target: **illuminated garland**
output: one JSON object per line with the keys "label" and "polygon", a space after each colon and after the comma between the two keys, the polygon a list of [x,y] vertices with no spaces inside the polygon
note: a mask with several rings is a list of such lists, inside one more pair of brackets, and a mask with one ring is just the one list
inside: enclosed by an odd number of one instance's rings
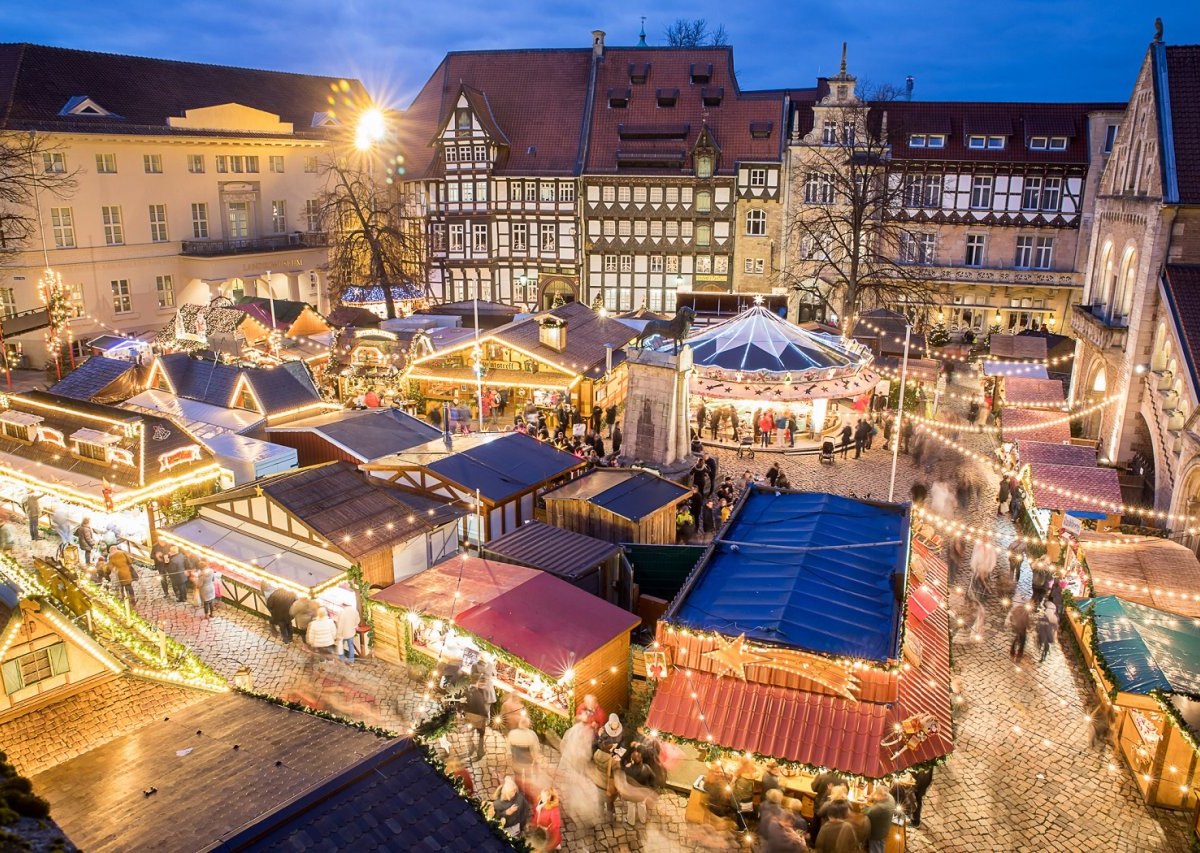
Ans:
{"label": "illuminated garland", "polygon": [[[1066,363],[1072,361],[1074,357],[1073,354],[1039,359],[1013,359],[1003,358],[1003,364],[1016,366],[1021,372],[1031,371],[1041,366],[1048,366]],[[849,328],[854,328],[857,324],[861,324],[877,334],[883,339],[887,339],[894,343],[902,345],[906,342],[903,337],[896,336],[859,316],[853,319]],[[923,348],[927,356],[941,360],[948,360],[963,363],[970,363],[972,356],[960,356],[942,352],[934,353],[927,344]]]}
{"label": "illuminated garland", "polygon": [[[1035,431],[1050,426],[1069,423],[1077,418],[1091,414],[1120,400],[1121,395],[1115,395],[1066,413],[1060,417],[1050,418],[1037,423],[1009,427],[950,423],[906,413],[905,418],[933,428],[976,434],[983,434],[995,436]],[[1025,406],[1017,406],[1012,408],[1023,409]]]}

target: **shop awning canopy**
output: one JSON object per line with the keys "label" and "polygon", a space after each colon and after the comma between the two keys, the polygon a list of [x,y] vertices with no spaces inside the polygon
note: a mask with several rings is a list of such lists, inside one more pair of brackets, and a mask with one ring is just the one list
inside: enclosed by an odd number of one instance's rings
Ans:
{"label": "shop awning canopy", "polygon": [[1120,514],[1122,499],[1118,472],[1114,469],[1035,462],[1030,465],[1034,503],[1041,509],[1061,510],[1074,514],[1089,513],[1104,517],[1110,514]]}
{"label": "shop awning canopy", "polygon": [[1093,620],[1097,648],[1120,691],[1143,695],[1155,690],[1200,695],[1200,627],[1197,620],[1138,604],[1111,595],[1079,601],[1079,610]]}
{"label": "shop awning canopy", "polygon": [[687,339],[696,368],[718,368],[728,371],[786,373],[800,374],[806,371],[834,368],[860,368],[869,363],[872,358],[839,339],[810,332],[788,322],[761,305],[755,305],[726,321],[709,327]]}
{"label": "shop awning canopy", "polygon": [[819,493],[779,492],[755,486],[666,614],[670,621],[692,628],[735,636],[745,633],[747,638],[818,653],[884,663],[898,655],[900,609],[895,592],[907,569],[909,527],[906,507]]}
{"label": "shop awning canopy", "polygon": [[1097,595],[1117,595],[1128,601],[1165,610],[1184,616],[1200,618],[1200,561],[1192,550],[1177,542],[1154,536],[1137,537],[1131,542],[1128,536],[1084,530],[1081,537],[1089,571]]}

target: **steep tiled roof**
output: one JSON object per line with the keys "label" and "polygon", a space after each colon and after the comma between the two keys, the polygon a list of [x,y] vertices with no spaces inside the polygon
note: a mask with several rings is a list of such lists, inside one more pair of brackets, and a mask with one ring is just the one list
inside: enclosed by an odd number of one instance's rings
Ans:
{"label": "steep tiled roof", "polygon": [[[780,159],[784,101],[782,92],[741,92],[734,73],[732,47],[703,48],[607,48],[598,72],[592,109],[585,171],[592,174],[618,171],[618,152],[651,153],[685,151],[690,165],[690,153],[703,129],[707,127],[720,151],[717,174],[734,174],[738,161],[774,161]],[[649,63],[649,70],[644,83],[630,83],[630,65]],[[609,90],[631,92],[626,108],[610,107]],[[655,128],[669,126],[684,133],[676,138],[650,138]],[[679,90],[673,106],[659,106],[658,90]],[[693,82],[692,68],[706,70],[711,66],[709,80]],[[751,122],[762,128],[762,137],[751,134]],[[639,138],[630,138],[630,129],[637,128]]]}
{"label": "steep tiled roof", "polygon": [[1096,447],[1054,443],[1018,438],[1017,443],[1020,461],[1025,464],[1040,462],[1062,465],[1083,466],[1094,466],[1097,461]]}
{"label": "steep tiled roof", "polygon": [[[314,112],[330,111],[331,86],[340,85],[340,79],[112,54],[28,44],[0,44],[0,128],[168,134],[186,136],[203,135],[205,131],[168,128],[167,117],[182,117],[187,110],[235,102],[279,116],[282,122],[293,122],[295,135],[323,137],[328,131],[312,127]],[[115,116],[59,116],[69,99],[85,95]],[[360,82],[348,79],[349,91],[341,96],[362,102],[367,99]],[[229,136],[230,131],[214,131]]]}
{"label": "steep tiled roof", "polygon": [[1200,45],[1179,45],[1165,47],[1171,115],[1175,170],[1180,202],[1187,204],[1200,203]]}
{"label": "steep tiled roof", "polygon": [[299,362],[289,362],[273,368],[241,368],[212,360],[195,358],[185,353],[172,353],[160,357],[158,363],[166,374],[177,396],[231,409],[230,402],[240,377],[245,375],[264,409],[263,415],[275,414],[319,402],[321,398],[305,366]]}
{"label": "steep tiled roof", "polygon": [[463,85],[469,87],[471,102],[480,108],[485,97],[490,120],[507,138],[507,154],[496,166],[494,173],[504,175],[575,174],[591,64],[590,49],[566,49],[558,50],[536,50],[449,52],[414,100],[400,123],[407,178],[425,177],[439,166],[431,141],[440,130],[440,121],[448,116]]}
{"label": "steep tiled roof", "polygon": [[492,337],[511,344],[526,352],[545,357],[548,361],[582,372],[606,359],[606,345],[618,348],[628,344],[638,334],[633,328],[618,320],[601,316],[582,302],[572,302],[551,310],[549,314],[567,321],[565,350],[561,353],[543,345],[539,341],[540,329],[537,317],[532,317],[499,327],[491,333]]}
{"label": "steep tiled roof", "polygon": [[1200,386],[1200,264],[1167,264],[1164,268],[1162,279],[1163,290],[1181,340],[1194,387]]}

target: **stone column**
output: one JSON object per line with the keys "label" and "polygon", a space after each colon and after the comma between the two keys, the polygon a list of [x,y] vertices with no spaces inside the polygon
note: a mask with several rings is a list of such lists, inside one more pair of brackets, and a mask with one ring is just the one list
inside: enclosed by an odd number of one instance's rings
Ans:
{"label": "stone column", "polygon": [[624,419],[622,456],[660,468],[665,471],[690,466],[690,436],[688,426],[690,372],[692,368],[691,351],[685,345],[678,355],[630,347],[626,352],[626,368],[628,372],[628,391]]}
{"label": "stone column", "polygon": [[300,273],[286,273],[287,287],[286,299],[293,301],[307,301],[301,296],[300,281]]}

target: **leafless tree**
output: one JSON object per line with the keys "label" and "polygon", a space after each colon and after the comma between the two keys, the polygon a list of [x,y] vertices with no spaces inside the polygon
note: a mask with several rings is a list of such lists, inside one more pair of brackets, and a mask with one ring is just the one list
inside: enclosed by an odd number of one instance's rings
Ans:
{"label": "leafless tree", "polygon": [[406,201],[393,183],[391,170],[386,170],[382,180],[364,156],[356,158],[333,158],[325,163],[326,189],[318,201],[322,228],[328,236],[329,253],[327,267],[333,300],[337,301],[346,288],[355,284],[378,285],[382,287],[388,318],[397,316],[393,289],[399,286],[429,295],[424,256],[424,241],[418,220],[405,215]]}
{"label": "leafless tree", "polygon": [[728,34],[724,25],[720,24],[711,30],[705,18],[692,19],[678,18],[666,28],[665,33],[668,46],[679,47],[693,47],[723,45],[728,43]]}
{"label": "leafless tree", "polygon": [[62,148],[47,137],[25,132],[1,132],[0,137],[0,253],[26,248],[31,239],[38,231],[37,196],[43,193],[53,198],[67,198],[75,191],[77,170],[67,171]]}
{"label": "leafless tree", "polygon": [[[799,162],[791,171],[792,212],[784,223],[789,249],[782,269],[777,272],[778,282],[804,300],[826,306],[848,319],[860,309],[899,303],[925,305],[935,301],[938,292],[931,275],[935,256],[934,236],[913,225],[904,212],[915,207],[940,206],[940,175],[935,186],[920,175],[907,175],[903,165],[893,160],[886,136],[886,113],[889,100],[872,99],[826,110],[804,145],[792,152]],[[930,205],[926,194],[938,194],[936,204]]]}

